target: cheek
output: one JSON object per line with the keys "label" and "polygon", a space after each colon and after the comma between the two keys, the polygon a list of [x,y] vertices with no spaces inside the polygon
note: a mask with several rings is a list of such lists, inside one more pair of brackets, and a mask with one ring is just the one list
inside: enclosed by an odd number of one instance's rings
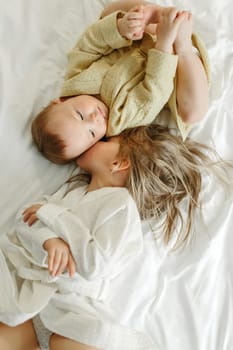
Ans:
{"label": "cheek", "polygon": [[98,126],[97,131],[97,135],[96,135],[98,139],[99,140],[105,136],[107,131],[107,124],[105,120],[100,124]]}
{"label": "cheek", "polygon": [[87,170],[96,159],[97,157],[96,152],[97,154],[96,149],[95,145],[93,146],[83,153],[81,154],[77,160],[77,163],[82,169]]}
{"label": "cheek", "polygon": [[78,158],[76,162],[81,168],[86,169],[87,165],[91,162],[91,157],[90,159],[89,153],[88,155],[86,151],[85,153],[84,153],[80,156]]}
{"label": "cheek", "polygon": [[97,142],[97,143],[102,141],[103,138],[106,134],[106,129],[104,128],[100,129],[96,132],[95,142]]}
{"label": "cheek", "polygon": [[76,160],[76,164],[82,169],[88,172],[89,172],[88,165],[89,164],[88,160],[84,157],[80,156],[82,157],[80,157]]}

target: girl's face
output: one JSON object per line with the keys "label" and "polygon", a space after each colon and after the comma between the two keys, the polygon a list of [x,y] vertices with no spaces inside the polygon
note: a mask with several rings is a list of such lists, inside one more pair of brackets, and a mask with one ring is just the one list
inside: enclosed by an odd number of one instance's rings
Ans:
{"label": "girl's face", "polygon": [[106,141],[100,141],[95,144],[85,152],[77,158],[77,164],[84,170],[91,174],[91,175],[100,174],[108,169],[109,170],[114,163],[114,161],[118,159],[118,155],[120,146],[120,138],[116,136],[110,138]]}
{"label": "girl's face", "polygon": [[65,152],[65,159],[71,159],[77,157],[84,152],[103,137],[106,133],[108,117],[108,108],[103,102],[93,96],[85,95],[80,95],[78,96],[72,97],[64,101],[55,101],[55,105],[49,124],[49,129],[59,135],[66,145]]}

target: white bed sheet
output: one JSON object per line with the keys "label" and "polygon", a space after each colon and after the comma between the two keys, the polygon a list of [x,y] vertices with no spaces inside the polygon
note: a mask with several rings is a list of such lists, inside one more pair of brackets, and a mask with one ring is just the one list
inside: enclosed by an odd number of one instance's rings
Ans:
{"label": "white bed sheet", "polygon": [[[213,181],[208,181],[205,187],[203,217],[196,217],[196,237],[192,244],[181,252],[170,253],[159,241],[155,241],[148,227],[145,224],[145,253],[116,282],[110,298],[113,305],[119,312],[122,322],[128,322],[137,329],[144,331],[153,338],[159,349],[168,350],[233,350],[233,344],[233,207],[231,199],[226,199],[219,186]],[[13,0],[0,2],[1,9],[0,16],[0,145],[0,233],[4,234],[13,226],[16,210],[26,203],[39,199],[45,193],[51,193],[70,176],[72,166],[55,166],[38,154],[31,140],[30,125],[33,116],[53,98],[58,97],[66,64],[66,53],[74,44],[85,27],[95,20],[108,0],[69,0],[65,2],[61,0]],[[210,107],[206,119],[192,131],[191,137],[215,146],[219,153],[226,159],[233,159],[233,118],[232,114],[233,92],[233,25],[231,16],[233,4],[230,0],[200,0],[186,1],[179,0],[163,1],[159,0],[157,3],[189,9],[193,12],[195,20],[195,30],[200,33],[207,45],[211,62],[212,76],[212,83],[210,91]]]}

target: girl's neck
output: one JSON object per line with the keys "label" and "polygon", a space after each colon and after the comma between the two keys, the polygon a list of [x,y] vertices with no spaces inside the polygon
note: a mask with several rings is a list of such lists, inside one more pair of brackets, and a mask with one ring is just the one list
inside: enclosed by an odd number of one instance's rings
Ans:
{"label": "girl's neck", "polygon": [[112,181],[109,179],[105,179],[93,176],[92,175],[91,181],[87,187],[87,190],[88,192],[96,190],[101,188],[108,187],[125,187],[125,183],[124,183],[121,181]]}
{"label": "girl's neck", "polygon": [[109,182],[102,179],[97,178],[93,177],[91,178],[91,182],[88,184],[87,189],[88,192],[92,191],[105,187],[112,187],[113,185]]}

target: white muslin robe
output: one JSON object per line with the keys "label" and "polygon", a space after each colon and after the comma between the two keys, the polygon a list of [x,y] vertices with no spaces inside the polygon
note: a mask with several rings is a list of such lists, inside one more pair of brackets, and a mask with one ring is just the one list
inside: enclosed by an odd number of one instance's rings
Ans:
{"label": "white muslin robe", "polygon": [[[143,250],[143,239],[140,218],[135,203],[125,188],[116,188],[108,187],[86,193],[86,186],[82,186],[67,193],[64,197],[60,194],[51,196],[37,212],[39,220],[30,227],[22,221],[22,211],[17,216],[16,229],[1,240],[0,259],[0,271],[1,275],[0,292],[0,321],[13,326],[21,323],[38,313],[46,328],[53,332],[83,343],[91,345],[104,350],[126,350],[130,349],[141,350],[157,349],[150,338],[144,334],[125,325],[121,325],[115,316],[111,306],[106,303],[106,297],[111,291],[111,281]],[[48,273],[47,258],[47,253],[43,248],[43,244],[47,239],[60,237],[68,243],[76,263],[76,272],[74,277],[70,278],[67,272],[58,277],[53,277]]]}

